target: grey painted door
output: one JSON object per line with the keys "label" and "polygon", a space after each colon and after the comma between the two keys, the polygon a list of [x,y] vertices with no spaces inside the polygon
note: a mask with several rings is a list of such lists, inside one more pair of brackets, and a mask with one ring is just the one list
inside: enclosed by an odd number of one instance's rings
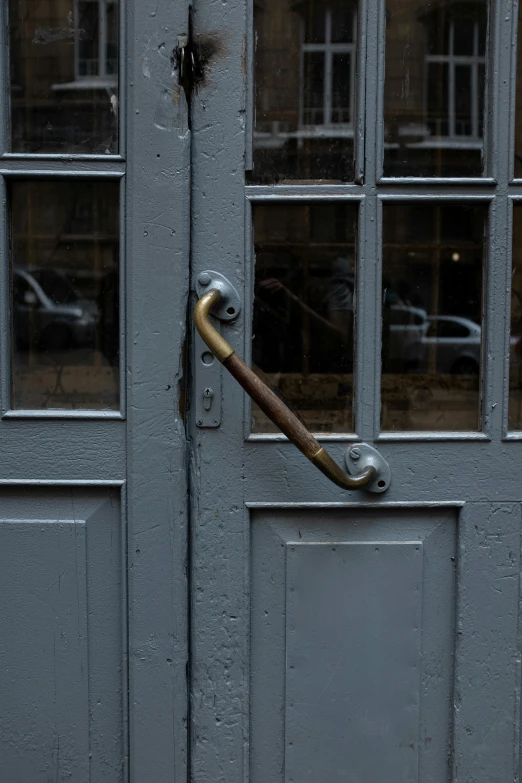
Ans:
{"label": "grey painted door", "polygon": [[518,10],[512,3],[431,4],[419,2],[289,2],[232,0],[226,3],[196,2],[193,24],[207,59],[192,110],[192,285],[195,292],[202,272],[212,270],[226,276],[239,292],[241,311],[220,333],[293,410],[339,462],[358,441],[373,444],[388,462],[393,476],[388,490],[381,495],[339,489],[298,452],[195,336],[193,345],[192,448],[192,776],[197,783],[274,783],[497,782],[518,780],[520,708],[521,419],[520,415],[521,123],[516,50]]}
{"label": "grey painted door", "polygon": [[169,782],[186,780],[186,471],[181,396],[183,379],[182,352],[188,284],[189,141],[186,106],[173,65],[178,35],[188,32],[186,3],[105,0],[40,2],[7,0],[1,4],[0,81],[1,292],[0,547],[0,776],[2,783],[78,783]]}

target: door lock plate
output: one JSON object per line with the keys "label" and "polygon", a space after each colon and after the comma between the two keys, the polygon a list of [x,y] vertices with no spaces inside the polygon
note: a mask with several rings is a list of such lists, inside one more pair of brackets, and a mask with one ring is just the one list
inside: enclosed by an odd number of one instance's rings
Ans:
{"label": "door lock plate", "polygon": [[195,371],[194,375],[195,387],[195,415],[196,423],[199,428],[218,428],[221,423],[221,364],[209,350],[197,332],[194,339]]}

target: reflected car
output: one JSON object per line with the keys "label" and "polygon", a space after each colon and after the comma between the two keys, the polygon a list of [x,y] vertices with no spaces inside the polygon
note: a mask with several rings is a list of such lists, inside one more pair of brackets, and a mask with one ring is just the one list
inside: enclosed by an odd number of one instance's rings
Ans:
{"label": "reflected car", "polygon": [[389,336],[387,347],[389,361],[399,362],[405,370],[414,369],[418,364],[422,356],[422,339],[426,330],[428,317],[424,309],[402,304],[392,304],[383,311]]}
{"label": "reflected car", "polygon": [[467,375],[479,374],[481,358],[481,327],[472,320],[457,316],[441,316],[428,316],[420,342],[418,369],[426,372],[433,359],[437,371],[441,373],[447,373]]}
{"label": "reflected car", "polygon": [[29,270],[16,267],[13,271],[13,298],[14,336],[18,348],[26,348],[34,345],[43,350],[58,351],[76,347],[93,345],[96,329],[99,319],[99,312],[96,302],[81,296],[67,276],[53,269],[37,268]]}

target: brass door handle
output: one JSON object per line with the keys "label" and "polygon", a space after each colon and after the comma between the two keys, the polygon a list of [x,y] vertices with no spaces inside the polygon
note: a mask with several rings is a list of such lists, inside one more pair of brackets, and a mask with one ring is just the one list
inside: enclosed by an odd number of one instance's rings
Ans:
{"label": "brass door handle", "polygon": [[[194,316],[195,325],[202,339],[214,355],[232,375],[266,415],[315,466],[334,483],[344,489],[367,489],[374,492],[382,492],[388,489],[390,478],[388,465],[375,449],[365,444],[358,444],[351,449],[349,465],[358,466],[357,461],[364,457],[360,462],[366,464],[361,470],[351,475],[342,469],[303,424],[271,389],[238,357],[234,350],[213,326],[210,320],[211,310],[219,304],[223,310],[222,294],[223,286],[204,292],[195,307]],[[200,280],[205,276],[205,285],[210,285],[212,273],[202,273]]]}

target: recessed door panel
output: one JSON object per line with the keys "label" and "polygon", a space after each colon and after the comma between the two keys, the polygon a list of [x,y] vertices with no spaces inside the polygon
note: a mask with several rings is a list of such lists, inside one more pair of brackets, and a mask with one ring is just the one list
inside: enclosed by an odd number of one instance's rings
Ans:
{"label": "recessed door panel", "polygon": [[448,781],[451,723],[457,518],[454,512],[352,511],[255,512],[251,526],[252,637],[251,642],[251,772],[253,783],[267,783],[271,780],[325,782],[330,781]]}
{"label": "recessed door panel", "polygon": [[0,548],[0,623],[4,630],[0,647],[0,689],[2,693],[0,716],[3,737],[1,758],[2,778],[13,783],[28,781],[35,783],[66,779],[79,783],[102,780],[112,783],[123,781],[124,737],[124,685],[126,674],[122,664],[125,643],[124,596],[120,506],[117,492],[91,490],[75,491],[61,489],[50,492],[26,489],[23,493],[10,490],[1,491]]}

